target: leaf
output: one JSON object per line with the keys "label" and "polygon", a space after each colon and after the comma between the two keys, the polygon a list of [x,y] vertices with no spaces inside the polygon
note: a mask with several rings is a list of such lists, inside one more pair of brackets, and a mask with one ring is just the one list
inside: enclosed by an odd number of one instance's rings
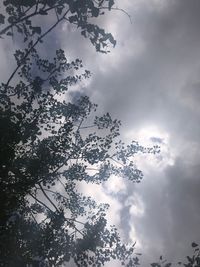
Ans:
{"label": "leaf", "polygon": [[192,242],[191,246],[194,248],[198,246],[198,244],[194,242]]}
{"label": "leaf", "polygon": [[17,27],[17,31],[20,33],[23,33],[23,30],[19,27]]}
{"label": "leaf", "polygon": [[98,17],[99,13],[99,9],[95,7],[93,8],[92,8],[91,12],[93,17]]}
{"label": "leaf", "polygon": [[39,14],[43,15],[47,15],[49,14],[45,11],[41,9],[39,10]]}
{"label": "leaf", "polygon": [[191,257],[187,256],[186,259],[187,257],[188,262],[193,263],[193,259]]}
{"label": "leaf", "polygon": [[62,13],[63,7],[62,6],[60,7],[61,6],[57,7],[57,12],[60,16]]}
{"label": "leaf", "polygon": [[114,0],[110,0],[108,4],[108,9],[111,10],[111,9],[114,4]]}
{"label": "leaf", "polygon": [[75,16],[71,16],[68,18],[70,23],[76,22],[78,18],[77,15],[73,15]]}
{"label": "leaf", "polygon": [[5,35],[9,36],[13,36],[12,32],[7,32],[7,34]]}
{"label": "leaf", "polygon": [[5,22],[5,16],[1,14],[0,15],[0,24],[4,24]]}
{"label": "leaf", "polygon": [[82,32],[81,30],[81,34],[86,38],[87,37],[86,32],[84,29]]}
{"label": "leaf", "polygon": [[25,21],[27,25],[31,25],[31,20],[27,20]]}
{"label": "leaf", "polygon": [[161,267],[160,264],[156,263],[151,263],[151,266],[154,267]]}
{"label": "leaf", "polygon": [[36,33],[40,35],[41,33],[41,27],[32,27],[32,28],[35,34]]}

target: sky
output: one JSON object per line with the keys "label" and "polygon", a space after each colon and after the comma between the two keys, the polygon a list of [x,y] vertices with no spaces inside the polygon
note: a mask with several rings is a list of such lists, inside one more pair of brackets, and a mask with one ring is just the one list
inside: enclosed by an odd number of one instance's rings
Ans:
{"label": "sky", "polygon": [[[114,177],[108,182],[101,186],[89,187],[83,184],[81,188],[88,195],[92,195],[100,202],[108,202],[111,206],[108,216],[110,221],[116,224],[125,240],[136,242],[137,252],[142,252],[143,267],[149,262],[157,260],[159,256],[163,255],[171,261],[178,261],[190,253],[190,243],[200,241],[199,229],[200,221],[200,196],[199,192],[200,184],[200,84],[200,33],[200,1],[196,0],[124,0],[117,2],[117,6],[127,11],[131,18],[131,22],[125,13],[118,11],[110,12],[99,20],[99,23],[115,36],[117,43],[116,47],[107,55],[97,53],[88,40],[81,37],[77,30],[70,27],[65,24],[50,37],[46,47],[47,55],[54,45],[62,47],[70,58],[78,57],[83,59],[84,66],[92,72],[92,77],[81,84],[79,88],[72,89],[88,95],[99,105],[99,111],[108,113],[122,121],[121,138],[127,142],[138,140],[144,145],[160,145],[161,151],[159,155],[137,157],[137,164],[144,174],[144,180],[139,184],[133,184],[127,181]],[[12,65],[5,51],[11,48],[4,44],[1,48],[1,61],[0,65],[1,77],[5,77],[8,72],[4,65]]]}
{"label": "sky", "polygon": [[[111,206],[109,216],[118,226],[125,239],[129,239],[136,242],[137,251],[142,252],[143,265],[156,260],[162,255],[171,261],[177,262],[189,254],[192,241],[199,241],[200,209],[200,197],[199,193],[200,183],[200,156],[200,81],[199,77],[200,67],[200,37],[199,33],[200,23],[200,2],[196,0],[171,0],[167,1],[157,0],[125,0],[117,2],[117,6],[127,11],[131,17],[132,23],[124,13],[115,11],[102,18],[100,22],[107,30],[112,32],[117,41],[117,46],[107,55],[96,53],[88,41],[81,38],[73,29],[61,38],[61,43],[72,56],[80,55],[86,67],[90,69],[93,74],[91,79],[82,85],[81,91],[90,95],[93,101],[99,104],[100,111],[107,111],[122,121],[121,135],[122,139],[128,142],[133,139],[138,140],[145,145],[159,144],[162,152],[158,155],[149,157],[145,156],[137,160],[139,166],[144,173],[144,180],[137,185],[112,177],[111,181],[100,188],[88,190],[88,186],[82,188],[89,194],[95,191],[94,196],[99,201],[109,202]],[[63,31],[67,30],[63,27]]]}

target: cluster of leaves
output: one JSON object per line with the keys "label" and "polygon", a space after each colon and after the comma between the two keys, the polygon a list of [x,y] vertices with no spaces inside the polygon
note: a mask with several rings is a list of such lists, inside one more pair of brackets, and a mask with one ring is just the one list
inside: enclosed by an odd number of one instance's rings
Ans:
{"label": "cluster of leaves", "polygon": [[111,10],[114,4],[113,0],[59,0],[20,0],[22,1],[14,0],[6,0],[2,2],[6,11],[2,14],[0,14],[0,24],[3,24],[0,34],[2,37],[6,34],[8,36],[13,36],[15,32],[22,34],[25,42],[31,39],[35,36],[37,37],[45,34],[41,26],[37,24],[39,17],[44,18],[46,17],[55,13],[55,21],[49,26],[48,31],[62,22],[67,22],[73,24],[80,29],[82,35],[88,38],[95,47],[97,51],[105,53],[108,52],[109,44],[115,46],[116,42],[112,35],[93,23],[94,19],[104,14],[104,10]]}

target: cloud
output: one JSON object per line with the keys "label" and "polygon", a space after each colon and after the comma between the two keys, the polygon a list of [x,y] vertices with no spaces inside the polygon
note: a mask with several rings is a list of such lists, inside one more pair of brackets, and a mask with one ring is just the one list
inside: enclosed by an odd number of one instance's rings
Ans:
{"label": "cloud", "polygon": [[[138,247],[144,255],[144,266],[150,261],[154,261],[160,254],[164,254],[170,259],[180,258],[187,254],[191,242],[199,239],[199,228],[200,217],[198,212],[200,204],[199,190],[200,182],[199,171],[200,145],[199,141],[200,131],[200,110],[199,106],[200,94],[200,81],[199,77],[200,67],[200,37],[199,33],[200,25],[200,0],[174,0],[164,1],[160,0],[126,0],[118,2],[118,6],[128,11],[132,18],[132,25],[127,16],[121,12],[112,12],[101,18],[100,23],[115,34],[117,45],[107,56],[97,53],[88,40],[81,37],[79,32],[70,27],[63,26],[51,36],[45,49],[47,56],[54,46],[64,48],[70,59],[78,57],[82,58],[85,68],[90,69],[93,75],[89,82],[81,85],[84,89],[84,93],[89,95],[94,102],[98,103],[100,112],[108,111],[123,122],[122,137],[127,141],[141,137],[141,141],[152,143],[156,142],[162,146],[161,157],[141,158],[139,164],[145,175],[144,179],[141,184],[122,183],[118,181],[106,188],[83,186],[82,190],[94,196],[101,202],[109,202],[112,206],[109,215],[114,222],[119,225],[126,238],[139,243]],[[8,60],[3,51],[1,68],[2,78],[6,73],[3,63]],[[7,50],[4,46],[2,51]],[[74,96],[78,95],[77,90]]]}
{"label": "cloud", "polygon": [[[200,41],[199,31],[200,21],[200,1],[172,0],[167,2],[153,1],[126,1],[124,5],[133,18],[133,24],[129,24],[126,17],[117,14],[114,20],[118,27],[114,27],[117,37],[118,45],[110,55],[96,55],[83,45],[81,52],[84,58],[88,60],[91,69],[94,75],[87,91],[96,102],[101,104],[101,109],[109,112],[123,121],[122,136],[129,140],[146,128],[147,134],[150,130],[149,125],[153,125],[162,130],[158,135],[147,135],[150,142],[155,140],[165,142],[162,157],[156,159],[165,163],[160,165],[152,159],[145,159],[140,163],[145,175],[144,180],[138,186],[128,184],[126,192],[123,196],[117,196],[123,204],[121,211],[122,228],[127,236],[132,235],[132,240],[136,239],[141,245],[143,253],[147,255],[146,261],[154,261],[160,254],[164,254],[170,259],[182,257],[187,254],[191,242],[199,238],[198,226],[199,222],[198,208],[199,204],[198,188],[200,179],[199,174],[199,153],[200,149],[199,138],[200,134],[199,113],[199,83],[200,57],[199,53]],[[134,194],[138,195],[143,206],[143,212],[136,213],[141,204],[134,204],[129,200],[134,198]],[[161,132],[168,134],[169,138],[167,146]],[[108,18],[105,23],[110,23]],[[113,24],[113,16],[110,20]],[[128,132],[132,134],[127,137]]]}
{"label": "cloud", "polygon": [[175,261],[182,259],[187,255],[192,241],[200,242],[199,231],[199,227],[200,217],[198,211],[200,203],[200,199],[198,190],[200,183],[200,179],[199,175],[200,165],[193,164],[185,165],[183,160],[178,157],[174,165],[167,167],[164,175],[160,176],[160,173],[152,170],[151,175],[143,182],[143,186],[137,188],[137,192],[140,196],[144,204],[145,211],[142,217],[135,216],[134,213],[130,213],[131,216],[130,221],[132,220],[137,237],[141,244],[141,252],[145,253],[144,258],[146,262],[153,261],[161,255],[163,255],[170,260]]}

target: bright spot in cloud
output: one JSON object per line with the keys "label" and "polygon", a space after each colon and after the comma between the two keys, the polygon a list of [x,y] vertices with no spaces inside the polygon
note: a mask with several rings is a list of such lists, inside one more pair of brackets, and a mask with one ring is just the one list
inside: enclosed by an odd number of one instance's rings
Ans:
{"label": "bright spot in cloud", "polygon": [[138,195],[135,191],[133,194],[134,195],[129,196],[126,200],[124,204],[127,207],[129,207],[129,215],[132,219],[129,222],[130,228],[129,235],[129,239],[133,241],[131,242],[135,242],[136,241],[137,248],[141,248],[141,245],[139,237],[136,232],[135,227],[134,220],[137,218],[142,218],[145,214],[145,206],[143,201],[139,194]]}
{"label": "bright spot in cloud", "polygon": [[104,183],[104,188],[106,193],[111,194],[115,194],[122,193],[126,191],[126,185],[124,179],[123,179],[120,177],[118,177],[114,175],[112,175],[109,179],[109,180]]}
{"label": "bright spot in cloud", "polygon": [[136,230],[135,229],[134,224],[131,224],[131,229],[129,233],[129,237],[131,241],[132,239],[132,242],[136,242],[136,246],[134,246],[138,249],[144,248],[143,247],[141,243],[141,242],[137,236]]}
{"label": "bright spot in cloud", "polygon": [[133,196],[131,196],[127,199],[125,204],[126,206],[130,206],[130,214],[137,217],[141,217],[143,216],[145,211],[144,204],[141,198],[138,194],[134,193]]}
{"label": "bright spot in cloud", "polygon": [[160,153],[154,154],[146,154],[138,155],[136,158],[136,162],[138,165],[142,170],[156,167],[157,169],[162,170],[168,166],[170,165],[170,166],[174,165],[175,157],[175,153],[173,150],[173,148],[170,143],[170,135],[165,131],[154,125],[146,125],[141,128],[137,131],[130,131],[126,134],[126,138],[130,140],[134,138],[136,140],[142,145],[145,147],[159,146],[160,150]]}

